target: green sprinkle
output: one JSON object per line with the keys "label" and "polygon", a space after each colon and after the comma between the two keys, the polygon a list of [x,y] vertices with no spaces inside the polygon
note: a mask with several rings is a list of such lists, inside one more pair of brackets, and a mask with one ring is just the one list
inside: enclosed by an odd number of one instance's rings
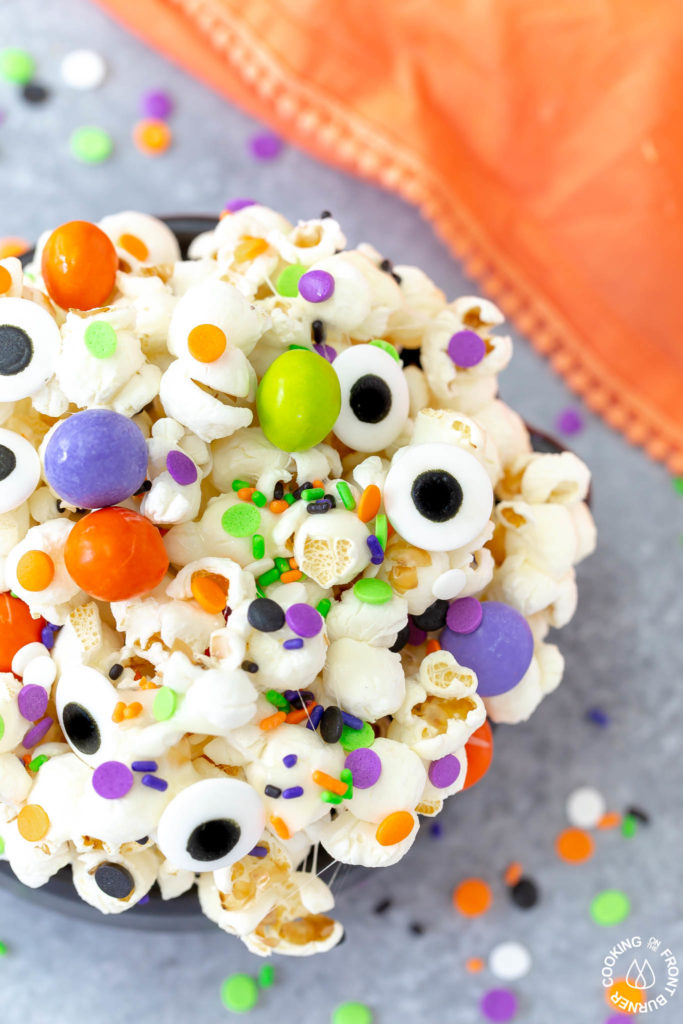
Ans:
{"label": "green sprinkle", "polygon": [[373,339],[370,344],[382,349],[390,355],[395,360],[400,363],[400,356],[395,346],[391,343],[383,339]]}
{"label": "green sprinkle", "polygon": [[334,1011],[332,1017],[332,1024],[372,1024],[373,1020],[373,1014],[371,1009],[365,1004],[357,1002],[345,1002],[337,1007]]}
{"label": "green sprinkle", "polygon": [[259,491],[255,490],[251,497],[252,502],[256,505],[260,507],[266,506],[267,499],[266,495]]}
{"label": "green sprinkle", "polygon": [[257,533],[252,536],[252,555],[254,559],[259,560],[263,558],[265,554],[265,541],[263,535]]}
{"label": "green sprinkle", "polygon": [[42,754],[35,758],[30,762],[28,766],[30,771],[35,772],[39,770],[41,766],[49,760],[49,756]]}
{"label": "green sprinkle", "polygon": [[340,780],[347,784],[347,790],[341,799],[351,799],[353,796],[353,777],[351,769],[343,768],[340,773]]}
{"label": "green sprinkle", "polygon": [[388,535],[388,521],[386,515],[381,513],[376,516],[375,523],[375,535],[383,550],[386,550]]}
{"label": "green sprinkle", "polygon": [[674,490],[678,495],[683,495],[683,476],[679,476],[674,478],[672,482]]}
{"label": "green sprinkle", "polygon": [[258,979],[257,979],[259,987],[264,988],[268,988],[273,985],[275,978],[275,970],[272,964],[265,964],[260,970],[258,974]]}
{"label": "green sprinkle", "polygon": [[3,738],[5,730],[5,725],[3,717],[0,714],[0,740]]}
{"label": "green sprinkle", "polygon": [[314,488],[316,487],[304,489],[301,493],[301,498],[306,502],[312,501],[324,497],[325,492],[323,488]]}
{"label": "green sprinkle", "polygon": [[101,128],[93,126],[85,126],[75,130],[71,135],[69,144],[72,156],[80,162],[88,164],[97,164],[106,161],[110,156],[113,150],[113,142],[111,136]]}
{"label": "green sprinkle", "polygon": [[229,508],[224,512],[221,521],[222,528],[227,533],[235,537],[242,538],[253,535],[259,528],[261,521],[260,513],[254,505],[246,503],[240,503]]}
{"label": "green sprinkle", "polygon": [[277,557],[273,560],[275,561],[275,565],[280,575],[288,571],[289,571],[290,567],[288,559],[283,557]]}
{"label": "green sprinkle", "polygon": [[247,481],[236,479],[232,481],[231,487],[233,491],[237,492],[241,489],[250,487],[250,483]]}
{"label": "green sprinkle", "polygon": [[286,698],[278,691],[272,689],[265,692],[265,699],[274,706],[281,710],[288,712],[291,710],[290,705]]}
{"label": "green sprinkle", "polygon": [[309,347],[297,344],[288,344],[288,350],[298,350],[311,351]]}
{"label": "green sprinkle", "polygon": [[296,297],[298,294],[298,284],[299,280],[306,272],[306,268],[299,264],[293,264],[288,266],[279,274],[276,284],[276,289],[279,294],[286,297]]}
{"label": "green sprinkle", "polygon": [[0,837],[0,855],[4,854],[5,846],[4,838]]}
{"label": "green sprinkle", "polygon": [[386,603],[392,599],[392,590],[390,585],[386,582],[378,579],[366,578],[358,581],[354,586],[353,591],[359,601],[373,605],[378,605]]}
{"label": "green sprinkle", "polygon": [[327,790],[323,790],[321,794],[321,801],[331,804],[338,805],[342,803],[342,796],[339,795]]}
{"label": "green sprinkle", "polygon": [[279,581],[280,575],[279,571],[275,567],[259,576],[257,581],[260,586],[264,588],[273,583]]}
{"label": "green sprinkle", "polygon": [[157,721],[165,721],[171,718],[174,714],[176,710],[178,701],[178,694],[169,687],[163,686],[158,691],[155,697],[152,710],[154,716]]}
{"label": "green sprinkle", "polygon": [[631,838],[635,836],[637,829],[637,822],[635,817],[630,814],[626,814],[622,820],[621,831],[622,836],[626,838]]}
{"label": "green sprinkle", "polygon": [[10,596],[16,599],[21,599],[17,593],[12,590],[10,590]]}
{"label": "green sprinkle", "polygon": [[117,335],[113,327],[105,321],[94,321],[87,326],[84,336],[85,346],[92,356],[98,359],[106,359],[112,357],[116,351],[117,345]]}
{"label": "green sprinkle", "polygon": [[604,890],[595,896],[590,906],[590,913],[595,923],[602,926],[609,926],[619,924],[628,917],[631,909],[630,900],[624,892],[619,890]]}
{"label": "green sprinkle", "polygon": [[257,583],[256,586],[256,591],[258,596],[262,598],[263,598],[267,597],[263,589]]}
{"label": "green sprinkle", "polygon": [[287,493],[284,495],[284,499],[287,504],[290,505],[294,504],[296,499],[294,497],[291,493]]}
{"label": "green sprinkle", "polygon": [[5,956],[8,952],[8,948],[5,942],[0,941],[0,956]]}
{"label": "green sprinkle", "polygon": [[360,730],[354,729],[346,725],[343,726],[340,740],[340,744],[345,752],[347,753],[359,748],[364,748],[371,747],[375,741],[375,735],[374,731],[369,723],[365,722]]}
{"label": "green sprinkle", "polygon": [[347,510],[354,510],[356,506],[356,503],[348,484],[343,480],[337,482],[336,487],[338,493],[344,505]]}
{"label": "green sprinkle", "polygon": [[221,987],[221,1001],[226,1009],[235,1013],[242,1013],[250,1011],[256,1006],[259,996],[256,981],[249,975],[238,973],[226,978]]}
{"label": "green sprinkle", "polygon": [[324,598],[316,605],[316,609],[320,614],[325,619],[331,608],[331,603],[330,599]]}
{"label": "green sprinkle", "polygon": [[26,50],[11,47],[0,50],[0,78],[18,85],[24,85],[32,80],[35,70],[35,63],[31,55]]}

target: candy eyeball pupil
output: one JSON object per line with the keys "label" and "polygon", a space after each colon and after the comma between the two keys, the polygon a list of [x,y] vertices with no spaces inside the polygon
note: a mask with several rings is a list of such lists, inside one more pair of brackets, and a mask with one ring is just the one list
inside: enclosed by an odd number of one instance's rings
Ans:
{"label": "candy eyeball pupil", "polygon": [[4,445],[0,445],[0,481],[7,479],[13,473],[16,468],[16,455],[11,449]]}
{"label": "candy eyeball pupil", "polygon": [[92,715],[81,705],[70,701],[63,709],[62,717],[64,731],[75,748],[85,755],[95,755],[100,748],[101,740],[99,729]]}
{"label": "candy eyeball pupil", "polygon": [[191,833],[187,842],[186,849],[192,858],[201,862],[208,862],[220,859],[227,855],[239,841],[241,834],[241,830],[238,824],[232,819],[213,819],[198,825]]}
{"label": "candy eyeball pupil", "polygon": [[463,500],[463,491],[457,479],[451,474],[444,470],[428,470],[419,474],[414,480],[411,490],[411,497],[417,511],[425,518],[433,522],[443,523],[453,518],[460,508]]}
{"label": "candy eyeball pupil", "polygon": [[350,392],[349,401],[350,406],[357,419],[365,423],[378,423],[385,419],[391,409],[392,401],[392,395],[391,390],[387,383],[375,374],[366,374],[358,379],[353,385]]}
{"label": "candy eyeball pupil", "polygon": [[15,325],[5,324],[0,327],[0,374],[4,376],[13,376],[24,370],[31,362],[34,350],[32,341],[26,331]]}

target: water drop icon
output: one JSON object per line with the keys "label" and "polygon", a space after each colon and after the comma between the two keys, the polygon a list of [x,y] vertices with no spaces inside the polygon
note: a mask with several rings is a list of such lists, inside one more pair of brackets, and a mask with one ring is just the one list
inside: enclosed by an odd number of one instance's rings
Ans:
{"label": "water drop icon", "polygon": [[647,959],[643,961],[642,965],[634,958],[628,970],[626,977],[626,982],[628,986],[634,989],[642,991],[651,989],[656,983],[656,978],[653,970]]}

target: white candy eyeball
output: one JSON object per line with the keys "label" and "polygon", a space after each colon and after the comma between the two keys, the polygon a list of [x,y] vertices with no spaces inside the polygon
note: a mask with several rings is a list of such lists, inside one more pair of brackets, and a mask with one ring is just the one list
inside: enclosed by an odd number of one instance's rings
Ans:
{"label": "white candy eyeball", "polygon": [[41,470],[39,456],[31,444],[18,434],[9,430],[0,428],[0,513],[12,511],[18,507],[31,496],[39,483]]}
{"label": "white candy eyeball", "polygon": [[215,871],[239,860],[252,850],[261,837],[265,822],[265,808],[255,789],[247,783],[233,778],[205,779],[187,787],[171,800],[159,820],[157,843],[164,856],[177,868],[198,872]]}
{"label": "white candy eyeball", "polygon": [[371,343],[353,346],[336,357],[333,366],[339,379],[341,390],[341,410],[333,429],[336,436],[349,447],[364,452],[378,452],[393,442],[400,434],[405,425],[409,411],[409,389],[400,363],[380,346]]}
{"label": "white candy eyeball", "polygon": [[117,726],[111,720],[117,701],[117,694],[110,682],[96,670],[88,667],[82,667],[62,675],[57,685],[56,696],[56,705],[59,722],[67,742],[82,761],[94,767],[107,760],[113,748],[113,733]]}
{"label": "white candy eyeball", "polygon": [[51,377],[60,346],[60,335],[57,325],[48,312],[37,304],[24,298],[0,298],[0,401],[14,402],[33,395]]}
{"label": "white candy eyeball", "polygon": [[397,533],[411,544],[429,551],[448,551],[464,546],[479,534],[490,517],[493,503],[493,490],[488,474],[476,458],[464,450],[448,444],[435,443],[407,447],[397,456],[388,473],[384,488],[384,503],[388,517]]}

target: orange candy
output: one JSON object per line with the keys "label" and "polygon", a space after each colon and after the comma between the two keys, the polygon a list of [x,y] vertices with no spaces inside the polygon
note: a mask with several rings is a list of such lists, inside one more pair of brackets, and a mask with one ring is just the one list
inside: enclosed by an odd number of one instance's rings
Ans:
{"label": "orange candy", "polygon": [[567,828],[556,837],[555,847],[558,857],[568,863],[580,863],[587,860],[592,856],[594,849],[594,843],[592,837],[582,829],[574,828]]}
{"label": "orange candy", "polygon": [[134,127],[133,138],[136,145],[141,151],[150,156],[160,155],[168,149],[172,140],[171,130],[165,122],[152,118],[139,121]]}
{"label": "orange candy", "polygon": [[292,837],[286,824],[281,817],[274,816],[270,816],[270,822],[277,835],[282,839],[288,839]]}
{"label": "orange candy", "polygon": [[286,720],[287,714],[283,711],[279,711],[261,720],[259,724],[261,730],[266,731],[270,731],[276,728]]}
{"label": "orange candy", "polygon": [[17,651],[26,644],[41,641],[41,629],[45,626],[45,620],[41,618],[36,619],[32,618],[27,604],[18,598],[14,598],[8,593],[2,593],[0,597],[0,672],[10,672],[13,658]]}
{"label": "orange candy", "polygon": [[23,589],[32,592],[39,592],[48,587],[54,578],[55,571],[53,561],[47,553],[39,549],[34,549],[24,553],[18,561],[16,571],[17,581]]}
{"label": "orange candy", "polygon": [[147,245],[138,236],[128,233],[124,233],[119,237],[118,242],[119,247],[129,253],[138,260],[145,261],[149,258],[149,251]]}
{"label": "orange candy", "polygon": [[474,785],[485,775],[489,768],[493,757],[493,734],[489,722],[485,721],[481,727],[473,733],[466,745],[466,750],[468,762],[465,783],[462,789],[467,789]]}
{"label": "orange candy", "polygon": [[191,591],[195,600],[207,613],[216,614],[222,612],[226,605],[228,585],[226,581],[217,576],[209,574],[195,573],[191,581]]}
{"label": "orange candy", "polygon": [[114,288],[118,263],[118,259],[114,245],[105,233],[94,224],[84,221],[72,221],[58,227],[49,237],[43,250],[41,268],[47,291],[56,304],[65,309],[89,310],[105,304]]}
{"label": "orange candy", "polygon": [[381,502],[381,493],[379,487],[374,484],[370,484],[364,490],[359,500],[357,510],[357,515],[362,521],[367,523],[376,516],[379,510]]}
{"label": "orange candy", "polygon": [[26,840],[30,842],[36,842],[45,837],[50,827],[50,820],[44,809],[39,804],[29,804],[24,806],[17,816],[17,828],[21,836]]}
{"label": "orange candy", "polygon": [[206,323],[195,326],[190,332],[188,338],[188,349],[191,356],[200,362],[207,363],[213,362],[219,358],[226,349],[227,341],[225,334],[220,328],[213,324]]}
{"label": "orange candy", "polygon": [[383,846],[391,846],[399,843],[409,836],[413,829],[415,822],[412,814],[406,811],[398,811],[390,814],[381,821],[376,831],[376,839],[379,844]]}
{"label": "orange candy", "polygon": [[169,560],[158,529],[143,516],[129,509],[113,507],[100,509],[87,515],[75,525],[66,542],[64,554],[67,571],[79,587],[96,599],[107,601],[127,600],[150,591],[160,583],[168,568]]}
{"label": "orange candy", "polygon": [[4,267],[0,265],[0,295],[7,293],[12,285],[12,277],[8,270]]}
{"label": "orange candy", "polygon": [[490,907],[492,900],[491,889],[484,880],[477,878],[469,878],[460,883],[453,892],[453,901],[455,908],[465,917],[476,917],[485,913]]}

